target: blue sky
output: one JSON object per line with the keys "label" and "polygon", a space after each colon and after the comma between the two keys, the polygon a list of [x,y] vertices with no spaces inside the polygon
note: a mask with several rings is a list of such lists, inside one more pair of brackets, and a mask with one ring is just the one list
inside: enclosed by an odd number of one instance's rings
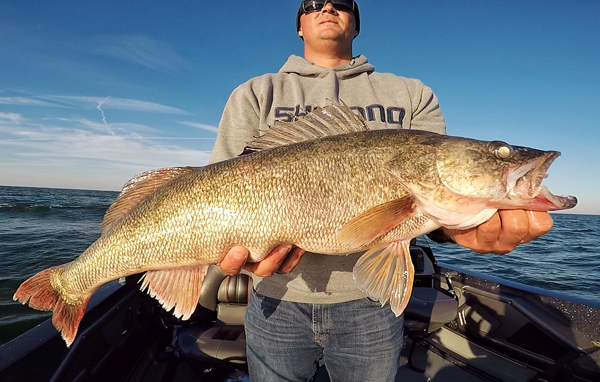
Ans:
{"label": "blue sky", "polygon": [[[7,185],[118,190],[125,181],[140,172],[157,167],[205,164],[215,139],[216,127],[228,95],[236,86],[254,76],[278,70],[290,54],[303,55],[302,41],[295,35],[294,19],[299,1],[260,1],[206,2],[197,0],[149,1],[2,0],[0,4],[0,184]],[[572,212],[600,214],[600,149],[600,2],[596,0],[581,1],[537,0],[435,0],[387,1],[360,1],[362,34],[355,40],[354,54],[365,54],[377,70],[420,79],[433,89],[440,101],[450,134],[561,151],[563,156],[554,163],[545,182],[553,193],[577,195],[581,203]]]}

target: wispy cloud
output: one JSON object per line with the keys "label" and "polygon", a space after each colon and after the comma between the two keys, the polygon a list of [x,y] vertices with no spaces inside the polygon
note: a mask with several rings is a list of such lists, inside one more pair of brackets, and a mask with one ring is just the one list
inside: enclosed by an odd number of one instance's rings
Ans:
{"label": "wispy cloud", "polygon": [[200,123],[185,121],[176,121],[181,124],[199,129],[205,130],[213,133],[217,133],[218,129],[217,127]]}
{"label": "wispy cloud", "polygon": [[[169,143],[174,141],[173,137],[163,137],[161,130],[140,124],[122,123],[110,124],[111,130],[119,134],[107,134],[104,123],[81,119],[58,118],[53,120],[47,119],[42,120],[28,118],[18,113],[2,113],[0,115],[0,145],[9,148],[13,155],[25,157],[44,157],[90,159],[101,160],[105,162],[119,162],[133,164],[162,166],[187,163],[198,163],[198,157],[205,157],[206,152],[202,150],[191,150],[177,144]],[[190,139],[190,137],[175,137],[182,140]]]}
{"label": "wispy cloud", "polygon": [[40,96],[39,98],[52,101],[59,103],[69,104],[77,107],[84,106],[96,108],[98,104],[102,104],[103,109],[116,109],[132,111],[147,112],[174,114],[189,114],[189,113],[180,109],[164,105],[140,100],[119,98],[105,97],[71,96]]}
{"label": "wispy cloud", "polygon": [[81,96],[40,95],[42,96],[30,96],[0,97],[0,104],[27,106],[62,107],[97,109],[99,104],[105,110],[109,109],[171,114],[189,115],[190,113],[177,108],[146,101],[133,99],[107,97]]}
{"label": "wispy cloud", "polygon": [[24,118],[20,115],[22,114],[14,113],[0,112],[0,121],[4,120],[13,124],[18,124],[22,122]]}
{"label": "wispy cloud", "polygon": [[131,36],[122,36],[97,38],[91,41],[92,51],[93,53],[144,66],[154,70],[166,72],[175,72],[183,69],[188,70],[193,66],[178,54],[169,44],[143,36],[137,35]]}
{"label": "wispy cloud", "polygon": [[0,97],[0,104],[12,105],[29,106],[41,106],[54,107],[58,105],[34,98],[28,97],[20,97]]}
{"label": "wispy cloud", "polygon": [[107,130],[113,136],[115,135],[111,128],[108,125],[104,111],[102,108],[104,104],[108,99],[109,101],[110,97],[107,97],[97,103],[96,108],[101,114],[102,121]]}
{"label": "wispy cloud", "polygon": [[[81,110],[74,110],[73,116],[39,117],[34,113],[0,112],[0,164],[0,184],[78,188],[119,189],[124,182],[135,174],[157,167],[184,166],[200,166],[206,164],[214,138],[204,138],[192,136],[181,136],[179,132],[171,129],[165,130],[139,123],[121,122],[111,122],[109,118],[93,120],[81,115]],[[88,105],[88,109],[99,105],[102,110],[108,107],[150,111],[174,112],[169,109],[163,109],[159,105],[129,100],[95,97],[48,97],[54,102],[60,101],[61,105]]]}
{"label": "wispy cloud", "polygon": [[[137,134],[121,135],[114,135],[100,134],[95,130],[70,129],[54,126],[46,126],[36,130],[30,130],[10,128],[14,135],[12,139],[0,139],[0,145],[11,146],[14,155],[23,159],[28,158],[49,158],[71,160],[94,160],[99,161],[99,166],[105,165],[109,163],[146,168],[161,167],[167,166],[200,164],[206,157],[206,152],[199,150],[190,150],[174,144],[166,144],[156,139],[148,139]],[[0,126],[1,131],[7,126]]]}

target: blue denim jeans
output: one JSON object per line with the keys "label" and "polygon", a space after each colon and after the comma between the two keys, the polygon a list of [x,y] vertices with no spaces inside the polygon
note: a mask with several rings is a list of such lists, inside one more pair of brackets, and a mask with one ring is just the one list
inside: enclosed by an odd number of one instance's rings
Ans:
{"label": "blue denim jeans", "polygon": [[403,341],[403,316],[395,317],[390,308],[370,299],[364,299],[342,303],[330,304],[314,304],[296,303],[269,298],[252,291],[245,318],[248,363],[250,378],[252,382],[289,381],[310,381],[315,375],[321,356],[325,362],[331,381],[394,381],[400,362],[400,353]]}

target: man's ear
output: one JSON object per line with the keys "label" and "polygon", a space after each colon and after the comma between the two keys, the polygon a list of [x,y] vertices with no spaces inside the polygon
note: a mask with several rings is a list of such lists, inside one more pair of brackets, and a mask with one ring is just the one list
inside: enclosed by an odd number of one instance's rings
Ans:
{"label": "man's ear", "polygon": [[300,37],[303,37],[303,34],[301,26],[298,30],[298,32],[297,32]]}

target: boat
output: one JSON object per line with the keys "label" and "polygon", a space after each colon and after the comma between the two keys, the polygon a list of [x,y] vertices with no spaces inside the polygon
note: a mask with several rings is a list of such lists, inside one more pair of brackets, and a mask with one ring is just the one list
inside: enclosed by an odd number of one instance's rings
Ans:
{"label": "boat", "polygon": [[[411,253],[416,272],[412,296],[405,313],[405,339],[397,381],[600,381],[600,303],[576,298],[438,263],[429,245],[411,245]],[[162,309],[158,303],[140,290],[137,275],[106,284],[93,295],[74,343],[68,349],[49,319],[0,347],[0,382],[67,381],[146,381],[167,382],[190,381],[247,381],[243,318],[252,280],[248,275],[225,276],[212,266],[204,281],[198,307],[189,320],[181,321]],[[313,381],[321,382],[329,381],[325,365],[321,365]]]}

